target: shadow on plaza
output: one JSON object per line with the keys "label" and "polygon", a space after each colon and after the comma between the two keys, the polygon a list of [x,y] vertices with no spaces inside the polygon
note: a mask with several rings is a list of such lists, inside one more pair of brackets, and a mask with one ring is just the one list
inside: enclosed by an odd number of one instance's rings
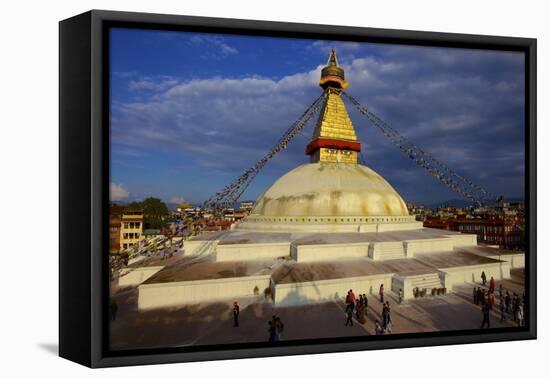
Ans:
{"label": "shadow on plaza", "polygon": [[[256,342],[267,342],[269,338],[268,323],[274,315],[280,317],[285,326],[282,336],[282,340],[312,339],[330,337],[365,336],[370,334],[366,328],[367,324],[361,325],[354,317],[354,327],[345,327],[345,313],[341,303],[333,302],[297,306],[287,304],[304,299],[298,296],[291,298],[283,305],[273,306],[272,302],[261,297],[251,303],[242,303],[239,318],[239,327],[233,327],[232,301],[197,304],[178,307],[141,311],[137,311],[137,304],[132,302],[138,298],[130,289],[123,293],[124,300],[120,298],[122,305],[115,321],[111,321],[111,349],[116,350],[158,347],[170,347],[192,345],[209,345]],[[371,327],[378,314],[371,308],[368,315],[374,320],[367,325]]]}

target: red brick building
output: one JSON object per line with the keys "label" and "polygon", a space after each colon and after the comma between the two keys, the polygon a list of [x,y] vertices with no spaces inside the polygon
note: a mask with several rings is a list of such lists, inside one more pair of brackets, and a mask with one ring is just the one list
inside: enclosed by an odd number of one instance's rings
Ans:
{"label": "red brick building", "polygon": [[452,218],[445,219],[435,218],[427,218],[424,222],[424,227],[444,229],[469,234],[476,234],[478,242],[488,244],[492,244],[511,249],[524,249],[525,245],[524,236],[524,225],[519,217],[501,217],[495,216],[493,217],[478,219],[479,218],[470,219],[464,218],[460,219]]}

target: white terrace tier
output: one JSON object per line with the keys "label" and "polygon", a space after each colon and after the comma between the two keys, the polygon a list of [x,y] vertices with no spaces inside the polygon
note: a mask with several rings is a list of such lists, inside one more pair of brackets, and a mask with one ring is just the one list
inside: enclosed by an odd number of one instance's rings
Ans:
{"label": "white terrace tier", "polygon": [[511,269],[524,267],[524,253],[477,246],[475,236],[440,230],[426,228],[417,230],[362,233],[289,233],[228,231],[210,234],[185,242],[185,255],[173,261],[167,261],[159,271],[158,262],[137,265],[120,281],[139,286],[138,308],[143,310],[160,307],[175,306],[207,301],[230,301],[247,296],[262,296],[268,291],[275,305],[296,305],[342,299],[350,288],[360,293],[376,293],[382,283],[387,291],[396,293],[401,289],[405,299],[413,298],[414,289],[435,289],[443,287],[450,293],[454,285],[479,281],[482,271],[498,280],[509,278]]}

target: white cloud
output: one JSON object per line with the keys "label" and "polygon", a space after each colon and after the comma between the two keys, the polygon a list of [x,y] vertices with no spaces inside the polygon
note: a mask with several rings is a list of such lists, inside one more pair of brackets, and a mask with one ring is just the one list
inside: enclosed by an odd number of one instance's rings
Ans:
{"label": "white cloud", "polygon": [[124,188],[122,184],[116,184],[111,182],[110,185],[110,200],[113,201],[118,201],[126,199],[129,197],[129,192]]}
{"label": "white cloud", "polygon": [[179,82],[176,79],[167,77],[162,77],[159,79],[148,77],[145,77],[134,80],[129,80],[128,85],[129,90],[134,91],[148,90],[151,91],[162,91],[174,86]]}
{"label": "white cloud", "polygon": [[[511,57],[505,73],[499,73],[492,66],[504,65],[505,57],[486,52],[404,47],[384,47],[385,54],[366,54],[354,44],[348,44],[346,50],[336,47],[350,87],[347,92],[374,111],[395,128],[442,161],[461,165],[460,169],[470,170],[472,176],[494,164],[494,156],[509,156],[510,146],[522,144],[522,100],[523,86],[522,67],[516,68],[515,57]],[[319,66],[277,79],[251,75],[239,78],[221,77],[170,82],[165,78],[152,78],[145,86],[160,88],[142,100],[126,104],[114,103],[112,117],[112,141],[128,147],[149,148],[182,152],[191,159],[184,162],[232,175],[248,167],[264,155],[283,133],[321,92],[317,84],[324,61]],[[382,173],[393,172],[404,164],[402,156],[389,141],[375,131],[369,131],[367,120],[357,114],[351,105],[346,105],[362,140],[368,162]],[[304,139],[297,138],[296,144],[272,164],[286,164],[290,167],[306,160],[303,151]],[[195,43],[213,43],[198,39]],[[318,43],[315,48],[329,48]],[[303,133],[308,137],[311,132],[310,128]],[[510,130],[519,132],[510,135]],[[471,169],[463,164],[470,163]]]}
{"label": "white cloud", "polygon": [[173,196],[166,202],[173,204],[180,204],[185,202],[189,202],[182,196]]}
{"label": "white cloud", "polygon": [[189,43],[195,45],[208,45],[214,48],[214,51],[205,51],[203,57],[208,58],[221,59],[231,55],[234,55],[238,54],[238,50],[225,42],[223,38],[216,36],[198,35],[194,35],[192,38],[185,37],[185,40]]}

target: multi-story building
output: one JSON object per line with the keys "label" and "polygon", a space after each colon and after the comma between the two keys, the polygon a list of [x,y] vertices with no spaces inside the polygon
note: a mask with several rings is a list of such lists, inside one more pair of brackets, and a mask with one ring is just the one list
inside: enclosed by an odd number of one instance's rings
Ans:
{"label": "multi-story building", "polygon": [[492,217],[488,219],[467,219],[454,221],[453,229],[463,233],[476,234],[479,242],[498,245],[508,248],[524,248],[524,240],[522,226],[516,219],[505,217]]}
{"label": "multi-story building", "polygon": [[246,212],[250,212],[254,206],[254,201],[243,201],[240,203],[240,207],[239,210],[242,211]]}
{"label": "multi-story building", "polygon": [[121,218],[120,239],[120,250],[129,248],[138,243],[142,239],[143,235],[143,219],[144,221],[143,211],[139,210],[134,210],[126,209],[122,214]]}
{"label": "multi-story building", "polygon": [[109,209],[109,253],[116,253],[120,251],[121,226],[122,214],[124,210],[124,207],[116,205],[111,205]]}
{"label": "multi-story building", "polygon": [[488,244],[498,245],[505,248],[516,249],[522,249],[525,247],[524,230],[524,225],[520,217],[492,216],[481,218],[482,217],[471,218],[454,218],[442,219],[438,217],[427,218],[424,222],[424,227],[444,229],[464,233],[477,235],[478,242]]}
{"label": "multi-story building", "polygon": [[424,221],[426,218],[432,214],[432,210],[425,206],[412,203],[411,204],[410,202],[406,204],[410,215],[415,216],[416,221]]}

